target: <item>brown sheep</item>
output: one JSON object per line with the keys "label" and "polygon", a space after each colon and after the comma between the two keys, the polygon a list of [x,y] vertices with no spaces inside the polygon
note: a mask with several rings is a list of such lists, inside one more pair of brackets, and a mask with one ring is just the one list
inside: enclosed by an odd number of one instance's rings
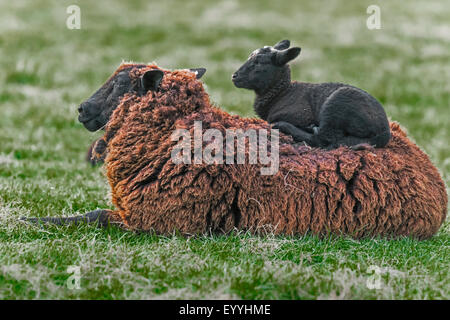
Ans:
{"label": "brown sheep", "polygon": [[[187,70],[167,71],[151,65],[124,64],[114,73],[105,86],[120,73],[126,72],[134,86],[109,113],[104,139],[107,144],[105,164],[115,210],[98,210],[81,217],[63,218],[47,218],[50,222],[62,223],[81,220],[119,223],[126,229],[140,231],[153,231],[159,234],[172,234],[175,230],[187,235],[209,232],[229,232],[235,228],[256,233],[269,227],[274,234],[299,235],[310,233],[321,236],[329,234],[346,235],[356,238],[378,236],[389,237],[408,236],[424,240],[435,234],[445,219],[448,201],[444,182],[426,154],[409,140],[398,124],[390,123],[392,138],[386,147],[358,151],[345,147],[327,151],[315,148],[293,145],[290,137],[280,133],[279,170],[275,175],[260,175],[261,164],[175,164],[170,156],[177,142],[170,139],[175,129],[184,128],[193,133],[194,121],[202,121],[203,130],[214,128],[225,134],[226,129],[271,129],[266,121],[233,116],[211,105],[208,95],[194,73]],[[104,125],[97,118],[85,119],[85,126],[93,130]],[[146,92],[139,85],[146,87],[145,81],[149,74],[155,86]],[[111,107],[101,104],[102,109]],[[159,72],[160,78],[154,75]]]}

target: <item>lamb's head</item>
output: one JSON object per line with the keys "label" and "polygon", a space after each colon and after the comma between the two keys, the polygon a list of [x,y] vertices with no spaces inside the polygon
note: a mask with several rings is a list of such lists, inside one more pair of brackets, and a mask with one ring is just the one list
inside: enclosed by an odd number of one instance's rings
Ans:
{"label": "lamb's head", "polygon": [[289,48],[290,44],[290,40],[282,40],[272,47],[268,46],[255,50],[249,57],[247,61],[232,75],[232,81],[236,87],[254,90],[258,93],[262,93],[269,88],[275,83],[285,74],[288,69],[287,63],[295,58],[300,54],[301,48],[297,47]]}
{"label": "lamb's head", "polygon": [[[148,68],[149,66],[145,64],[122,64],[104,84],[89,98],[78,106],[79,115],[78,120],[90,131],[96,131],[105,127],[114,111],[120,103],[121,99],[128,93],[140,96],[144,95],[150,90],[154,91],[158,89],[159,85],[163,78],[164,74],[162,70],[156,68],[148,70],[142,73],[135,72],[140,69]],[[198,80],[207,70],[202,68],[188,70],[195,73]],[[138,77],[134,76],[139,73]]]}

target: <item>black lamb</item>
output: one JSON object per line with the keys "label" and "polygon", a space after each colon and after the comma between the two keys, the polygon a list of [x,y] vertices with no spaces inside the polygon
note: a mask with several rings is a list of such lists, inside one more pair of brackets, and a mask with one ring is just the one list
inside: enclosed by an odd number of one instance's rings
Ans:
{"label": "black lamb", "polygon": [[292,136],[296,142],[302,141],[313,147],[332,149],[343,145],[357,148],[369,145],[377,147],[384,147],[389,141],[391,136],[389,124],[386,114],[381,104],[373,97],[363,90],[353,86],[341,83],[318,83],[291,82],[290,69],[287,63],[295,58],[300,54],[301,48],[297,47],[289,48],[290,40],[283,40],[272,47],[266,46],[253,52],[248,59],[232,76],[232,81],[236,87],[254,90],[256,94],[254,109],[258,116],[267,121],[282,132]]}

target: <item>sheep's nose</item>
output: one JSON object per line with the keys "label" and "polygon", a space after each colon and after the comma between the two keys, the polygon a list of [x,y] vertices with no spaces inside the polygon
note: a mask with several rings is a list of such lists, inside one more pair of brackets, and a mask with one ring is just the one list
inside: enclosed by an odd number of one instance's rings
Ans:
{"label": "sheep's nose", "polygon": [[233,73],[232,76],[232,80],[235,80],[237,77],[237,73]]}
{"label": "sheep's nose", "polygon": [[78,112],[81,114],[83,112],[85,112],[87,107],[88,107],[89,103],[85,102],[84,102],[80,104],[78,108]]}

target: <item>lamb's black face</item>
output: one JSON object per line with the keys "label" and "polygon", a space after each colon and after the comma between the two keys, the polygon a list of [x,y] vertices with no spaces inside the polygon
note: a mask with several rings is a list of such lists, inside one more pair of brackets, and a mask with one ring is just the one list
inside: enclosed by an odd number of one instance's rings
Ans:
{"label": "lamb's black face", "polygon": [[247,60],[232,76],[232,81],[236,87],[254,90],[258,92],[263,92],[273,84],[279,77],[283,73],[286,63],[298,56],[300,52],[301,48],[292,48],[288,49],[290,43],[288,40],[284,40],[271,47],[267,46],[254,51]]}
{"label": "lamb's black face", "polygon": [[276,53],[269,47],[265,47],[253,52],[245,63],[233,74],[232,79],[233,82],[236,87],[254,90],[263,90],[269,86],[282,70],[282,66],[275,65],[272,60]]}
{"label": "lamb's black face", "polygon": [[135,91],[138,89],[133,85],[129,74],[130,68],[127,68],[117,73],[113,78],[110,79],[88,99],[82,103],[80,105],[78,109],[79,113],[78,120],[90,131],[96,131],[105,126],[114,110],[119,104],[122,97],[129,92]]}

